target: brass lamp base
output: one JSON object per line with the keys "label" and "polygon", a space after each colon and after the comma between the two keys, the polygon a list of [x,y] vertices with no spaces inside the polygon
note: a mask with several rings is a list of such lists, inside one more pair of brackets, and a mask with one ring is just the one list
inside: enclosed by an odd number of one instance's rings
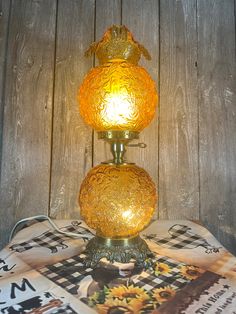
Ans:
{"label": "brass lamp base", "polygon": [[116,239],[105,238],[96,236],[90,240],[87,245],[84,254],[86,255],[85,264],[89,267],[93,267],[97,265],[102,258],[106,258],[109,262],[113,262],[128,263],[131,259],[135,260],[137,265],[143,265],[145,261],[148,257],[152,257],[153,255],[145,241],[138,236],[132,238]]}

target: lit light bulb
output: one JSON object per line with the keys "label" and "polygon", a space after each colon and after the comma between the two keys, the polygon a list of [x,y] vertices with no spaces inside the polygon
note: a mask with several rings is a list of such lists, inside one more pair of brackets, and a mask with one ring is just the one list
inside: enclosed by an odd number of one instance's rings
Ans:
{"label": "lit light bulb", "polygon": [[104,117],[105,123],[110,124],[117,124],[121,125],[126,124],[127,120],[131,119],[133,114],[135,110],[134,105],[133,103],[129,101],[130,95],[125,94],[125,93],[118,92],[116,93],[111,93],[106,95],[104,99],[104,103],[103,104],[104,108],[101,112],[101,115],[105,116]]}
{"label": "lit light bulb", "polygon": [[122,213],[122,217],[128,221],[132,220],[133,215],[132,210],[126,210]]}

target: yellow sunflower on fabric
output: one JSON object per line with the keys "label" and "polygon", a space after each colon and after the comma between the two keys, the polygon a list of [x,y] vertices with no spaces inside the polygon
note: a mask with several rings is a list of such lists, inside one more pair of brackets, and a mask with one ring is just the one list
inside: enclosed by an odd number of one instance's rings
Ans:
{"label": "yellow sunflower on fabric", "polygon": [[171,271],[170,267],[166,264],[165,263],[161,263],[157,262],[155,268],[155,274],[158,275],[167,274],[171,272]]}
{"label": "yellow sunflower on fabric", "polygon": [[170,286],[165,286],[167,287],[154,289],[153,293],[153,297],[157,302],[161,304],[162,303],[167,301],[173,297],[175,296],[176,292],[177,291]]}
{"label": "yellow sunflower on fabric", "polygon": [[127,302],[126,300],[111,299],[107,299],[105,303],[103,304],[97,304],[96,308],[99,314],[117,313],[128,314],[138,314],[138,312],[135,312],[132,308]]}
{"label": "yellow sunflower on fabric", "polygon": [[133,286],[133,285],[127,287],[123,285],[124,286],[115,287],[111,289],[110,290],[107,296],[109,298],[117,298],[122,300],[123,299],[131,299],[135,298],[140,299],[138,298],[145,299],[149,299],[149,297],[145,290],[141,288]]}
{"label": "yellow sunflower on fabric", "polygon": [[199,268],[195,266],[191,266],[185,265],[180,268],[180,272],[182,276],[189,280],[193,280],[198,278],[204,271]]}
{"label": "yellow sunflower on fabric", "polygon": [[132,308],[135,314],[136,313],[140,313],[140,310],[146,307],[146,306],[150,300],[149,296],[145,295],[146,296],[139,296],[138,298],[134,298],[130,300],[129,304]]}

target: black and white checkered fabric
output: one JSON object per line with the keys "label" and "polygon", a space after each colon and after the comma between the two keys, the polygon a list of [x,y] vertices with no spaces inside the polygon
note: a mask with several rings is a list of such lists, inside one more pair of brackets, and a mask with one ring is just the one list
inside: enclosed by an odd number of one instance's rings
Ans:
{"label": "black and white checkered fabric", "polygon": [[[77,294],[78,289],[80,285],[80,281],[88,275],[92,275],[93,269],[84,266],[83,261],[86,255],[82,254],[81,255],[62,261],[53,265],[50,265],[39,270],[42,274],[67,291],[72,294]],[[186,264],[178,262],[166,257],[158,256],[152,260],[152,264],[163,263],[167,265],[171,271],[168,273],[155,275],[155,271],[152,269],[148,269],[142,272],[134,278],[132,280],[135,286],[143,287],[146,291],[156,288],[162,288],[171,285],[174,289],[179,289],[186,285],[187,283],[191,281],[182,276],[181,275],[181,267],[186,265]]]}
{"label": "black and white checkered fabric", "polygon": [[88,268],[84,266],[83,261],[86,256],[82,254],[79,256],[75,256],[66,260],[64,260],[55,264],[44,267],[39,270],[42,274],[55,283],[72,294],[76,294],[79,287],[79,283],[82,279],[90,274],[93,270],[92,268]]}
{"label": "black and white checkered fabric", "polygon": [[175,225],[174,225],[168,230],[169,236],[164,238],[160,238],[155,234],[150,234],[148,235],[144,234],[144,238],[148,240],[150,240],[163,247],[170,249],[193,249],[198,247],[202,247],[206,249],[206,253],[215,253],[219,252],[219,248],[217,248],[208,243],[206,240],[199,235],[193,233],[189,227],[184,225],[176,224]]}
{"label": "black and white checkered fabric", "polygon": [[[10,249],[16,252],[21,253],[30,249],[37,247],[43,247],[48,248],[51,252],[52,253],[57,253],[59,249],[64,249],[68,247],[65,243],[66,240],[68,240],[68,237],[54,230],[49,230],[36,237],[33,238],[27,241],[11,245]],[[81,226],[81,222],[75,221],[73,221],[70,225],[63,228],[62,227],[62,231],[67,232],[71,232],[87,236],[86,237],[82,239],[87,240],[92,239],[93,235],[87,228]]]}
{"label": "black and white checkered fabric", "polygon": [[155,288],[162,288],[167,286],[171,286],[172,288],[177,290],[181,288],[191,281],[182,276],[180,270],[182,266],[186,266],[186,264],[177,262],[169,258],[161,256],[159,256],[153,260],[153,263],[163,263],[169,267],[171,271],[170,273],[164,273],[156,275],[154,274],[156,273],[151,270],[147,270],[142,272],[137,278],[133,279],[133,281],[136,287],[137,286],[142,287],[144,290],[149,291]]}

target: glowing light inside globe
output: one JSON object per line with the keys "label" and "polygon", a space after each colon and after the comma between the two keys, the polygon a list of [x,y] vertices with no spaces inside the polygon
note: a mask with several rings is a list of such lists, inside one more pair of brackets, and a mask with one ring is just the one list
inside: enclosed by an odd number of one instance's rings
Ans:
{"label": "glowing light inside globe", "polygon": [[110,123],[120,125],[125,124],[127,120],[132,119],[132,114],[133,114],[135,110],[134,105],[127,99],[129,99],[129,95],[119,92],[115,93],[112,93],[105,96],[104,101],[104,108],[101,112],[101,115],[104,116],[105,123]]}
{"label": "glowing light inside globe", "polygon": [[116,60],[94,68],[86,76],[79,90],[78,97],[80,108],[80,113],[85,122],[98,131],[118,130],[141,131],[150,123],[154,116],[157,103],[157,94],[154,82],[150,76],[144,68],[122,60]]}
{"label": "glowing light inside globe", "polygon": [[82,183],[79,196],[79,202],[81,210],[81,215],[87,224],[92,228],[96,230],[97,235],[110,238],[117,238],[135,236],[148,225],[155,209],[157,197],[156,192],[155,185],[147,172],[143,169],[135,165],[115,165],[103,164],[91,169]]}

